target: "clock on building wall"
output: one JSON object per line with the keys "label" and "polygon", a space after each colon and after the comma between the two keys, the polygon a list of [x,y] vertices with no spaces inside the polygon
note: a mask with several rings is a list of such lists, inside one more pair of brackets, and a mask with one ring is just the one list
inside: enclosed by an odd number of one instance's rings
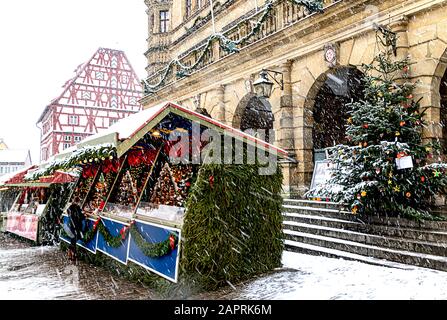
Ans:
{"label": "clock on building wall", "polygon": [[330,67],[334,67],[336,66],[338,57],[337,50],[336,46],[333,44],[326,44],[324,48],[324,56],[325,60],[329,65]]}

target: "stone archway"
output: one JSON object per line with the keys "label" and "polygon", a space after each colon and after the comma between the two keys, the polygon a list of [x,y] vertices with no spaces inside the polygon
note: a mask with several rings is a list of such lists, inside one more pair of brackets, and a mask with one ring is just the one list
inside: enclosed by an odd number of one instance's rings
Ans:
{"label": "stone archway", "polygon": [[273,130],[274,117],[272,111],[272,107],[268,100],[264,98],[259,97],[253,93],[249,93],[244,96],[238,104],[234,116],[232,124],[232,127],[241,129],[243,131],[251,130],[255,130],[255,131],[259,129],[266,130],[266,140],[269,140],[268,130]]}
{"label": "stone archway", "polygon": [[342,66],[329,70],[318,77],[311,89],[305,105],[305,111],[308,115],[308,120],[312,128],[312,137],[311,141],[306,141],[309,145],[309,150],[313,150],[313,161],[317,160],[324,159],[324,153],[323,149],[337,144],[346,143],[345,125],[348,117],[347,113],[348,109],[347,104],[352,101],[357,101],[363,97],[363,91],[364,87],[363,80],[363,73],[354,66]]}
{"label": "stone archway", "polygon": [[[446,155],[447,153],[447,48],[441,58],[433,77],[433,83],[432,87],[436,91],[432,93],[435,97],[439,95],[439,111],[437,111],[435,107],[432,112],[439,112],[439,120],[442,131],[441,143],[443,154]],[[432,119],[437,118],[436,115],[432,115]],[[437,105],[436,101],[434,104]]]}

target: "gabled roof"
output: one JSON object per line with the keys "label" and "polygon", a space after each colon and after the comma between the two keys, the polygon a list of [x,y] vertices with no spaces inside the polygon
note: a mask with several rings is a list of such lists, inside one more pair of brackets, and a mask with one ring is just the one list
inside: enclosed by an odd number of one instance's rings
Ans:
{"label": "gabled roof", "polygon": [[92,62],[99,52],[102,50],[113,52],[117,52],[123,55],[129,65],[130,68],[135,75],[137,80],[138,78],[135,72],[128,59],[124,51],[115,49],[103,48],[98,48],[90,59],[86,62],[81,64],[74,70],[75,74],[72,78],[67,81],[63,86],[63,90],[61,94],[55,98],[51,100],[50,104],[46,106],[39,118],[36,124],[42,122],[50,108],[53,104],[57,104],[71,86],[75,84],[77,80],[85,70]]}
{"label": "gabled roof", "polygon": [[10,149],[6,149],[4,150],[0,150],[0,163],[26,163],[29,156],[29,150]]}
{"label": "gabled roof", "polygon": [[284,157],[288,157],[288,152],[284,150],[223,123],[196,112],[183,107],[173,102],[165,102],[155,106],[141,111],[121,120],[102,132],[91,136],[87,138],[78,144],[78,149],[87,146],[98,145],[108,143],[116,147],[118,152],[118,156],[122,155],[146,133],[155,126],[166,116],[171,112],[193,121],[197,121],[202,125],[222,132],[230,135],[237,139],[249,142],[254,143],[263,149],[273,151]]}

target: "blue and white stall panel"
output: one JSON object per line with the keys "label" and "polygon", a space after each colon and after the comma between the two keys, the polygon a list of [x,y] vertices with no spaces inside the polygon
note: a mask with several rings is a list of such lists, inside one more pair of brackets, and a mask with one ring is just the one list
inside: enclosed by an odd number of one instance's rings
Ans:
{"label": "blue and white stall panel", "polygon": [[[127,236],[125,240],[122,241],[122,245],[116,248],[109,245],[108,244],[101,233],[98,231],[97,250],[102,252],[120,262],[127,265],[127,256],[129,241],[130,236]],[[123,228],[128,226],[128,224],[123,223],[116,220],[108,219],[110,218],[101,217],[101,221],[98,223],[103,223],[113,237],[120,235],[120,232]]]}
{"label": "blue and white stall panel", "polygon": [[173,282],[177,282],[179,259],[179,250],[181,235],[179,229],[171,228],[164,226],[136,220],[135,225],[140,235],[149,243],[158,243],[166,241],[174,232],[178,237],[178,242],[173,250],[172,250],[166,255],[159,257],[150,257],[145,255],[131,236],[128,258],[131,261]]}
{"label": "blue and white stall panel", "polygon": [[[97,231],[95,235],[93,238],[90,242],[86,243],[85,243],[81,240],[77,240],[77,245],[84,248],[93,253],[96,253],[98,232]],[[66,215],[62,215],[64,230],[69,231],[67,229],[69,225],[69,217]],[[95,220],[89,218],[89,219],[86,220],[87,228],[86,230],[91,230],[95,221]],[[61,234],[60,237],[61,240],[67,243],[70,243],[70,238],[65,236],[66,235]]]}

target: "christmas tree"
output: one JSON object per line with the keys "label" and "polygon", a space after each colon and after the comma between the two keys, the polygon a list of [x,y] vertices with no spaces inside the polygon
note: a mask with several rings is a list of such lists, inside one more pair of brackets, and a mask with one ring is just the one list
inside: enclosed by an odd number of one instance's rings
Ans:
{"label": "christmas tree", "polygon": [[410,59],[396,60],[396,34],[382,27],[376,27],[377,46],[380,51],[370,65],[364,65],[365,99],[348,104],[347,137],[350,145],[339,145],[329,149],[331,158],[335,165],[331,178],[327,184],[321,185],[307,194],[311,196],[325,196],[348,205],[353,214],[400,216],[417,219],[427,219],[434,218],[428,210],[434,198],[446,185],[446,164],[433,162],[440,159],[440,149],[438,143],[430,141],[424,142],[422,138],[422,130],[425,125],[423,118],[425,110],[421,110],[419,101],[414,101],[412,93],[416,85],[409,82]]}

